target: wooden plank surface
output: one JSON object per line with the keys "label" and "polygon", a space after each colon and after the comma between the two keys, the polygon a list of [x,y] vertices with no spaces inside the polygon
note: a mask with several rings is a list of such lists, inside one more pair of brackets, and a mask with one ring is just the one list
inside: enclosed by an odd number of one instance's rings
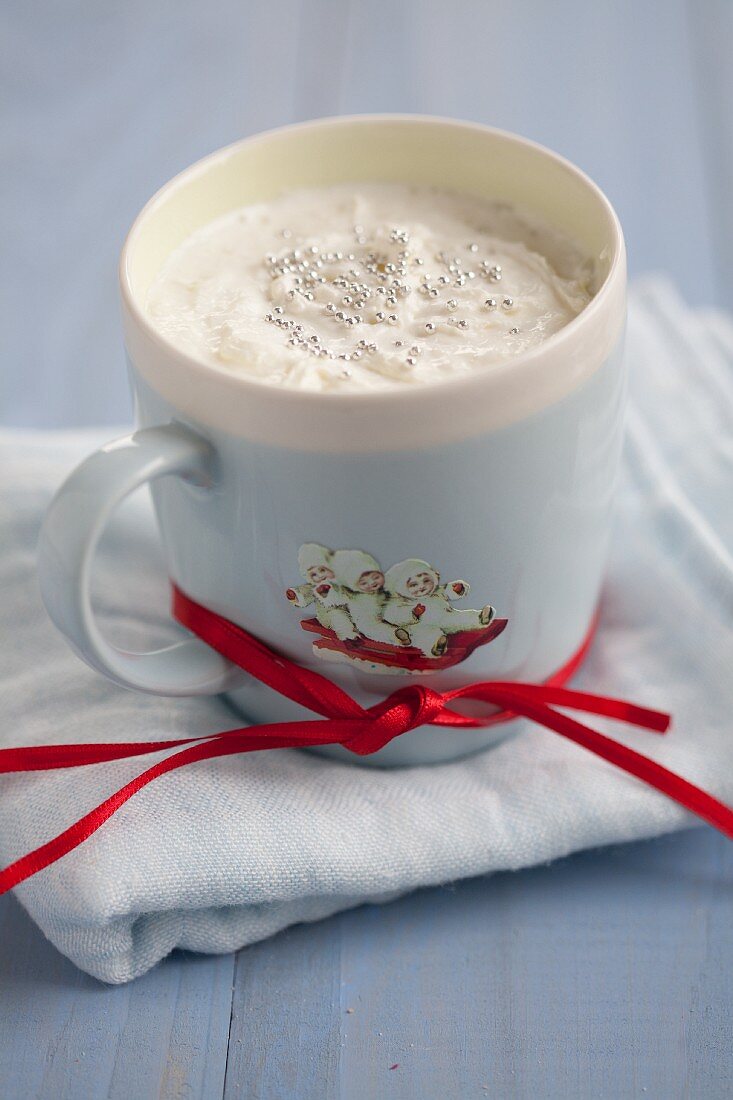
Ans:
{"label": "wooden plank surface", "polygon": [[49,944],[12,896],[0,897],[0,1097],[4,1100],[144,1100],[155,1097],[220,1097],[223,1092],[235,956],[207,957],[177,954],[132,984],[109,988],[80,971]]}
{"label": "wooden plank surface", "polygon": [[302,926],[239,953],[226,1096],[236,1097],[361,1100],[378,1097],[430,1100],[477,1097],[561,1100],[679,1100],[690,1098],[720,1100],[733,1094],[730,966],[733,958],[733,848],[712,830],[698,830],[650,842],[586,853],[547,867],[425,891],[383,907],[363,907],[312,927]]}
{"label": "wooden plank surface", "polygon": [[12,898],[0,901],[0,1096],[5,1100],[147,1100],[151,1099],[358,1100],[386,1097],[415,1100],[480,1097],[556,1100],[721,1100],[733,1094],[731,963],[733,956],[733,846],[707,828],[657,840],[585,853],[546,867],[422,891],[386,906],[365,906],[313,925],[298,926],[237,954],[210,958],[179,953],[128,987],[106,987],[80,973],[48,944]]}
{"label": "wooden plank surface", "polygon": [[729,310],[733,310],[733,205],[730,200],[733,189],[733,66],[730,61],[733,50],[733,5],[727,0],[707,0],[702,4],[689,1],[688,8],[691,51],[694,61],[692,88],[697,101],[705,186],[707,191],[710,221],[713,227],[712,248],[719,291],[718,300]]}

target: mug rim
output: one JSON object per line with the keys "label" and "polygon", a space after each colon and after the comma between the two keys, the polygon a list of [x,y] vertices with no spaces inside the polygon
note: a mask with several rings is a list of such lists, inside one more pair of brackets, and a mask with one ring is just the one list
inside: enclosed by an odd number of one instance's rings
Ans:
{"label": "mug rim", "polygon": [[[226,387],[233,401],[237,393],[257,404],[264,402],[290,419],[295,415],[330,412],[341,417],[353,414],[374,416],[389,410],[390,419],[406,415],[418,395],[420,404],[444,398],[466,401],[471,387],[519,390],[537,379],[537,363],[550,356],[572,354],[572,349],[587,332],[602,323],[598,317],[606,310],[618,316],[613,343],[622,329],[625,298],[625,245],[621,224],[610,201],[598,185],[575,164],[540,143],[505,130],[480,123],[424,114],[380,113],[322,117],[277,127],[242,138],[204,156],[165,182],[144,205],[132,223],[122,247],[119,266],[120,287],[124,310],[142,338],[146,352],[156,354],[196,375],[205,382]],[[130,261],[150,215],[174,193],[244,148],[296,131],[375,124],[391,123],[459,129],[511,143],[552,162],[579,181],[603,212],[610,230],[612,252],[605,277],[590,302],[569,322],[537,346],[500,362],[490,362],[454,376],[434,380],[355,391],[316,391],[281,385],[206,361],[176,346],[155,327],[133,287]],[[573,385],[543,385],[544,395],[534,401],[534,411],[557,400],[576,385],[585,372],[575,369]],[[510,419],[526,415],[526,409]]]}

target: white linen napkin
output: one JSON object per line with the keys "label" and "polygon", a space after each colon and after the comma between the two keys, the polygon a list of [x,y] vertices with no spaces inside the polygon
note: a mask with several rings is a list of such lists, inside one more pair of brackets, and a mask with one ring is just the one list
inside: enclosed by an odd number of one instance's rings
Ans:
{"label": "white linen napkin", "polygon": [[[176,947],[210,953],[230,951],[296,922],[315,920],[367,900],[381,902],[418,887],[498,870],[518,869],[587,847],[655,835],[695,823],[695,819],[646,786],[545,729],[527,725],[519,736],[465,762],[393,771],[360,768],[291,750],[220,759],[184,768],[149,785],[86,843],[17,889],[19,899],[50,940],[81,968],[108,982],[125,982],[141,974]],[[631,399],[622,483],[599,634],[575,685],[673,711],[674,725],[667,737],[615,728],[612,733],[726,800],[733,799],[732,676],[733,548],[733,321],[718,312],[691,311],[665,281],[646,280],[632,294],[628,343],[631,371]],[[217,731],[237,723],[220,699],[166,699],[132,694],[109,683],[74,656],[42,610],[35,575],[35,547],[41,517],[53,491],[78,459],[114,433],[5,433],[0,437],[1,745],[172,738]],[[167,633],[168,586],[147,501],[141,497],[127,505],[102,543],[98,572],[99,601],[108,631],[119,640],[146,649],[152,632]],[[3,866],[58,833],[157,758],[147,757],[93,767],[0,777],[0,860]]]}

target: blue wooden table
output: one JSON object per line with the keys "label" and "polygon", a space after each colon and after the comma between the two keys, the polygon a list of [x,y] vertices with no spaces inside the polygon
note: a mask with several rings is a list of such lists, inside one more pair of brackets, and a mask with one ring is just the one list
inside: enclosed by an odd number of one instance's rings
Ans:
{"label": "blue wooden table", "polygon": [[[614,201],[626,229],[631,272],[667,269],[689,302],[733,305],[733,4],[728,0],[556,0],[551,4],[521,0],[405,0],[383,5],[356,0],[208,0],[129,0],[124,4],[53,5],[44,0],[5,6],[0,44],[0,96],[4,109],[2,234],[5,281],[0,422],[35,427],[128,422],[129,404],[120,340],[114,266],[125,231],[138,208],[165,179],[205,153],[247,133],[316,115],[371,111],[418,111],[470,118],[518,131],[557,148],[590,172]],[[0,1100],[131,1100],[236,1097],[291,1100],[510,1098],[713,1100],[733,1095],[730,969],[733,958],[733,848],[710,830],[700,829],[660,840],[586,853],[550,866],[421,892],[384,907],[363,907],[314,925],[297,927],[230,957],[176,955],[130,986],[108,989],[77,970],[48,944],[12,898],[0,899]]]}
{"label": "blue wooden table", "polygon": [[106,987],[78,971],[49,945],[11,897],[0,902],[0,1095],[5,1100],[152,1100],[238,1098],[270,1100],[369,1100],[386,1097],[432,1100],[480,1097],[598,1100],[722,1100],[733,1095],[730,962],[733,958],[733,846],[706,828],[661,839],[581,854],[549,866],[422,891],[384,907],[365,906],[312,925],[298,926],[234,955],[207,957],[177,953],[144,977],[126,987]]}

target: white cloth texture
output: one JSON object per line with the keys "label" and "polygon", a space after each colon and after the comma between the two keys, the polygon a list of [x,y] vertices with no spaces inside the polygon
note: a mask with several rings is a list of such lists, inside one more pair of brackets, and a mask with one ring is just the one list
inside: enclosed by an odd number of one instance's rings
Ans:
{"label": "white cloth texture", "polygon": [[[18,898],[49,939],[81,968],[107,982],[122,983],[143,973],[176,947],[208,953],[229,952],[297,922],[315,920],[365,901],[385,901],[418,887],[545,862],[583,848],[646,837],[694,824],[696,819],[642,783],[543,728],[524,723],[518,735],[473,758],[439,766],[386,770],[350,766],[296,750],[264,752],[199,763],[154,781],[81,846],[16,889]],[[599,632],[575,686],[672,711],[674,725],[666,737],[590,720],[728,802],[733,800],[733,632],[733,320],[718,311],[691,311],[665,280],[647,279],[632,293],[627,346],[630,393],[624,461]],[[160,699],[124,691],[86,667],[54,629],[40,602],[35,573],[36,540],[44,508],[65,474],[113,432],[34,433],[0,432],[1,745],[144,740],[193,736],[233,727],[237,720],[221,699]],[[142,494],[125,505],[102,541],[95,581],[100,613],[109,636],[143,650],[168,633],[168,585],[147,498]],[[0,862],[3,866],[54,836],[154,761],[150,756],[90,767],[0,777]]]}

